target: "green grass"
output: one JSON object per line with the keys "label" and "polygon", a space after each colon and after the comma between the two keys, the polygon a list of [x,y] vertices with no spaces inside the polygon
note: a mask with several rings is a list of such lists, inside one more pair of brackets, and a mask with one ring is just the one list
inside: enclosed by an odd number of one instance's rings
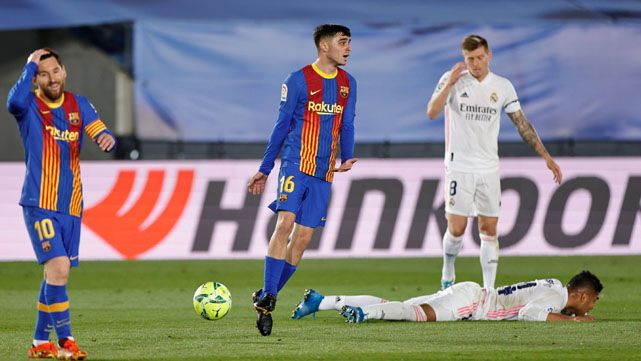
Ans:
{"label": "green grass", "polygon": [[[372,322],[364,324],[345,324],[335,311],[321,312],[315,319],[290,320],[289,315],[305,289],[312,287],[326,294],[374,294],[395,301],[433,292],[439,287],[441,259],[380,259],[304,260],[298,272],[279,296],[273,333],[268,337],[260,336],[254,326],[255,316],[248,295],[262,284],[262,261],[176,261],[82,262],[81,267],[72,271],[69,292],[72,309],[73,331],[81,346],[88,351],[91,360],[264,360],[268,359],[283,360],[429,360],[467,359],[480,360],[641,360],[641,287],[640,256],[623,257],[502,257],[497,284],[504,284],[544,277],[553,277],[565,282],[580,270],[589,269],[600,277],[606,289],[592,313],[599,321],[592,323],[460,322],[442,323]],[[25,360],[35,321],[37,292],[42,271],[40,266],[30,262],[0,263],[0,360]],[[223,281],[230,289],[235,300],[230,314],[220,321],[204,321],[193,311],[191,298],[197,285],[208,280]],[[457,280],[482,281],[478,258],[459,258],[457,262]]]}

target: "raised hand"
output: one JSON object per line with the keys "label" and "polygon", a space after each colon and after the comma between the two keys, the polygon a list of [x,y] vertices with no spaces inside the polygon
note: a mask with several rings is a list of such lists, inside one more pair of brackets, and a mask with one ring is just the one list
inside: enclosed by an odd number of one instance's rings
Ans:
{"label": "raised hand", "polygon": [[32,61],[37,65],[39,64],[40,58],[44,55],[49,53],[50,52],[44,49],[39,49],[37,50],[36,50],[30,54],[27,60],[27,64],[28,63]]}
{"label": "raised hand", "polygon": [[449,76],[447,84],[451,86],[455,84],[461,76],[462,74],[467,68],[466,64],[463,62],[457,62],[451,69],[450,76]]}

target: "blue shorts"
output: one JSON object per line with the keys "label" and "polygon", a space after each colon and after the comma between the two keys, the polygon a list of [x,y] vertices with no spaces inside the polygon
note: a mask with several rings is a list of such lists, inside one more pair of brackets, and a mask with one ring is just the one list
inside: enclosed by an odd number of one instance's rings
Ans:
{"label": "blue shorts", "polygon": [[23,215],[36,257],[39,264],[43,264],[50,259],[62,256],[68,257],[72,267],[78,267],[78,259],[81,223],[81,218],[69,215],[34,207],[23,206]]}
{"label": "blue shorts", "polygon": [[277,199],[269,205],[269,208],[276,213],[279,211],[289,211],[296,214],[295,223],[312,228],[323,227],[325,224],[330,196],[331,187],[331,183],[321,179],[300,172],[298,166],[293,165],[289,166],[281,167],[278,180]]}

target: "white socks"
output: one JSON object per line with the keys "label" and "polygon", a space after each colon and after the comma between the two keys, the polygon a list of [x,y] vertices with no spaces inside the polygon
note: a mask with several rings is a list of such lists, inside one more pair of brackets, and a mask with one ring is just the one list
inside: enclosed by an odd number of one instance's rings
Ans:
{"label": "white socks", "polygon": [[480,260],[483,276],[483,287],[490,289],[494,288],[497,271],[499,255],[499,245],[497,236],[491,236],[483,234],[480,234],[481,243],[480,250]]}
{"label": "white socks", "polygon": [[445,233],[443,237],[443,260],[442,279],[444,280],[451,281],[455,280],[455,268],[454,266],[456,257],[459,253],[462,245],[462,236],[455,237],[450,233],[448,228]]}
{"label": "white socks", "polygon": [[390,302],[386,303],[362,307],[366,320],[370,319],[387,320],[409,321],[416,322],[427,322],[427,317],[421,306],[400,302]]}
{"label": "white socks", "polygon": [[319,305],[319,310],[339,310],[339,312],[344,305],[360,307],[378,304],[382,303],[387,302],[387,300],[374,296],[367,295],[353,296],[337,296],[330,295],[324,296]]}

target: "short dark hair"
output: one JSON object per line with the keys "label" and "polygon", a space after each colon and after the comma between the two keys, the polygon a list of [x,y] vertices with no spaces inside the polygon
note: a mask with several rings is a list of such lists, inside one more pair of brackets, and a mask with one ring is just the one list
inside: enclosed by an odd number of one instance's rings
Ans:
{"label": "short dark hair", "polygon": [[583,288],[587,288],[592,290],[597,293],[601,293],[603,286],[599,279],[593,274],[586,270],[585,270],[580,273],[576,275],[569,281],[567,285],[568,289],[573,290],[577,290]]}
{"label": "short dark hair", "polygon": [[489,46],[486,39],[478,35],[473,34],[465,37],[461,44],[461,50],[471,51],[475,50],[480,47],[483,46],[487,52],[489,50]]}
{"label": "short dark hair", "polygon": [[336,34],[341,33],[346,36],[351,37],[351,33],[349,28],[345,26],[337,24],[323,24],[316,27],[313,33],[313,38],[316,46],[318,49],[321,39],[328,37],[334,37]]}
{"label": "short dark hair", "polygon": [[60,57],[58,53],[52,49],[50,48],[45,48],[43,49],[47,51],[47,53],[41,56],[40,59],[40,60],[44,60],[52,57],[55,58],[59,65],[61,66],[63,65]]}

